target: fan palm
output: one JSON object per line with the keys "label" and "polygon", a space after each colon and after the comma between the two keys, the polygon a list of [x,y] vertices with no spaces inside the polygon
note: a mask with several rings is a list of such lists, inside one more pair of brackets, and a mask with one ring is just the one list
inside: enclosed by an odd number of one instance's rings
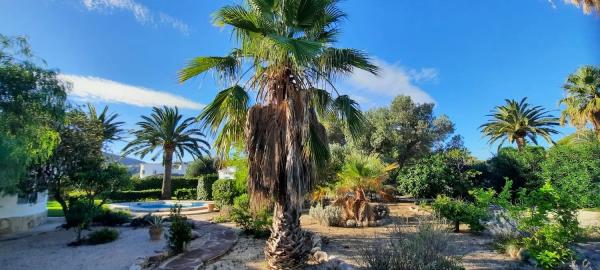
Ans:
{"label": "fan palm", "polygon": [[567,96],[559,102],[566,105],[566,109],[562,112],[561,119],[561,124],[565,124],[569,120],[570,124],[580,129],[584,128],[589,121],[592,124],[596,133],[600,136],[600,68],[589,66],[585,66],[580,68],[573,74],[569,76],[566,83],[563,87],[566,92]]}
{"label": "fan palm", "polygon": [[87,103],[88,110],[87,117],[93,121],[99,121],[102,127],[103,131],[103,139],[109,142],[116,141],[122,139],[121,135],[123,131],[122,127],[125,123],[121,121],[116,121],[116,119],[119,115],[116,113],[108,113],[108,106],[103,107],[104,108],[99,115],[94,105]]}
{"label": "fan palm", "polygon": [[154,107],[150,116],[142,116],[143,120],[136,124],[140,128],[132,132],[135,137],[135,139],[127,144],[123,150],[122,156],[130,154],[138,155],[142,158],[149,154],[154,154],[151,160],[155,160],[162,152],[162,163],[165,168],[163,177],[161,199],[171,199],[171,174],[173,163],[173,154],[180,162],[186,152],[191,154],[193,158],[201,157],[208,152],[209,145],[205,140],[201,139],[204,135],[199,128],[194,128],[193,125],[197,123],[193,117],[187,118],[182,120],[183,116],[178,112],[178,107],[173,108],[165,107],[160,108]]}
{"label": "fan palm", "polygon": [[[329,154],[325,131],[318,119],[326,115],[334,115],[344,120],[347,127],[354,134],[358,133],[363,125],[364,118],[355,102],[346,95],[339,95],[332,82],[337,76],[349,74],[356,68],[375,73],[377,69],[361,51],[331,47],[339,33],[338,24],[346,16],[337,6],[337,0],[246,0],[243,4],[223,7],[214,14],[215,24],[223,26],[230,26],[239,46],[223,57],[197,57],[179,72],[179,78],[182,82],[208,71],[214,71],[229,87],[218,93],[214,100],[206,106],[199,116],[206,128],[217,135],[215,143],[218,153],[227,154],[231,145],[245,143],[250,166],[248,186],[252,208],[257,209],[268,202],[274,204],[272,231],[265,249],[268,267],[272,269],[290,269],[304,263],[310,249],[310,244],[299,223],[304,194],[310,191],[316,182],[317,168],[322,168],[329,158]],[[249,90],[256,90],[255,106],[250,105]]]}
{"label": "fan palm", "polygon": [[552,127],[559,125],[558,118],[554,117],[546,110],[540,106],[533,106],[526,102],[526,97],[519,101],[506,99],[506,105],[496,107],[492,114],[488,115],[491,119],[480,127],[484,135],[490,137],[489,144],[493,143],[500,140],[499,148],[505,142],[516,143],[519,150],[523,150],[526,145],[528,139],[537,145],[537,136],[544,138],[547,142],[552,143],[551,134],[556,134],[559,132]]}
{"label": "fan palm", "polygon": [[589,14],[594,10],[598,13],[600,13],[600,0],[565,0],[565,2],[569,2],[574,5],[578,7],[582,6],[585,14]]}

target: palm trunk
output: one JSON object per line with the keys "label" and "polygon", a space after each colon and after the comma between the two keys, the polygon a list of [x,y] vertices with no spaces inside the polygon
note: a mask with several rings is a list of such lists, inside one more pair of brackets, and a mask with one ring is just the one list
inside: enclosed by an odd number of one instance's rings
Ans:
{"label": "palm trunk", "polygon": [[519,152],[520,151],[524,150],[525,146],[526,146],[526,142],[524,137],[520,137],[516,138],[516,141]]}
{"label": "palm trunk", "polygon": [[316,120],[316,116],[310,107],[310,98],[306,91],[299,90],[293,81],[290,70],[286,70],[278,74],[274,74],[268,87],[269,92],[265,93],[265,105],[254,105],[247,114],[246,132],[249,166],[249,179],[248,190],[251,197],[251,205],[254,210],[266,203],[274,203],[273,220],[270,236],[265,247],[265,255],[269,269],[294,269],[304,264],[312,247],[310,238],[300,229],[300,218],[304,196],[312,187],[316,177],[316,171],[310,157],[306,155],[306,148],[311,131],[317,134],[319,140],[326,143],[326,135],[323,126]]}
{"label": "palm trunk", "polygon": [[171,198],[171,182],[172,166],[173,150],[169,149],[170,148],[165,148],[164,151],[165,151],[164,155],[164,164],[165,168],[163,177],[162,186],[161,196],[161,200],[170,200]]}
{"label": "palm trunk", "polygon": [[597,112],[593,113],[592,113],[591,117],[591,121],[594,128],[594,130],[597,136],[600,137],[600,111]]}

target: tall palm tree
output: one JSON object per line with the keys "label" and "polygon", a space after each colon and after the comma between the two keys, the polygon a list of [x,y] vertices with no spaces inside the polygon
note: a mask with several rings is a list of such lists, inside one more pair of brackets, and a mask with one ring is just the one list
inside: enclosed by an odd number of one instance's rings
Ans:
{"label": "tall palm tree", "polygon": [[544,138],[547,142],[552,143],[551,134],[556,134],[559,132],[552,127],[559,125],[557,118],[549,114],[549,112],[540,106],[533,106],[525,101],[528,98],[524,98],[520,101],[506,99],[506,105],[496,107],[492,114],[488,115],[491,119],[480,127],[484,135],[490,137],[489,143],[491,144],[501,139],[499,147],[508,140],[509,143],[516,143],[519,150],[523,150],[526,145],[528,139],[537,145],[537,136]]}
{"label": "tall palm tree", "polygon": [[103,131],[103,140],[110,142],[116,141],[122,139],[121,135],[123,131],[122,127],[124,124],[124,122],[116,120],[119,115],[116,113],[108,113],[108,106],[103,107],[104,108],[99,115],[94,105],[90,103],[87,104],[88,110],[87,117],[93,121],[99,121],[102,127]]}
{"label": "tall palm tree", "polygon": [[[362,129],[364,118],[356,103],[346,95],[339,95],[332,82],[337,76],[349,74],[356,68],[375,73],[377,69],[360,50],[332,48],[339,33],[338,24],[347,15],[337,8],[337,0],[246,0],[243,4],[223,7],[214,14],[215,24],[230,27],[239,46],[223,57],[197,57],[179,72],[179,78],[181,82],[208,71],[215,71],[227,85],[203,111],[199,117],[211,132],[218,133],[215,144],[219,153],[227,153],[231,145],[245,143],[249,161],[249,179],[248,190],[251,197],[251,205],[254,210],[271,201],[274,206],[271,234],[264,249],[269,269],[290,269],[304,263],[310,250],[310,241],[305,233],[301,231],[299,221],[304,195],[311,190],[316,181],[317,168],[323,168],[329,157],[328,145],[324,128],[317,119],[326,115],[335,115],[344,120],[348,129],[355,134]],[[250,106],[249,90],[256,90],[256,105]],[[330,91],[338,94],[335,99]]]}
{"label": "tall palm tree", "polygon": [[574,73],[569,76],[566,83],[563,87],[566,92],[566,97],[560,100],[560,103],[566,105],[566,109],[562,112],[561,119],[561,124],[565,124],[569,120],[570,124],[580,129],[584,128],[589,121],[592,124],[596,133],[600,136],[600,68],[591,66],[583,66]]}
{"label": "tall palm tree", "polygon": [[178,107],[170,108],[165,106],[161,108],[153,107],[151,116],[142,116],[143,120],[137,123],[138,129],[132,132],[135,137],[135,139],[127,144],[123,150],[122,156],[128,155],[133,153],[143,158],[148,154],[152,154],[157,150],[151,160],[155,160],[162,152],[162,163],[165,168],[163,177],[161,199],[171,199],[171,174],[173,163],[173,154],[180,162],[186,152],[191,154],[193,158],[201,157],[208,152],[209,145],[205,140],[201,139],[204,135],[199,128],[195,128],[192,126],[198,122],[192,117],[182,120],[182,116],[178,111]]}
{"label": "tall palm tree", "polygon": [[599,15],[600,13],[600,0],[565,0],[565,2],[569,2],[574,5],[578,7],[582,6],[585,14],[589,14],[593,12],[595,10]]}

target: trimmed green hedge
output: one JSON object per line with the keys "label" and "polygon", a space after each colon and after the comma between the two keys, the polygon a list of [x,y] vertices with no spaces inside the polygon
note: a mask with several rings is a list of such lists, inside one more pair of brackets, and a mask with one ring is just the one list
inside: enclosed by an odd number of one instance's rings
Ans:
{"label": "trimmed green hedge", "polygon": [[[162,184],[163,176],[149,176],[144,178],[132,178],[132,186],[133,186],[132,190],[137,191],[147,190],[154,189],[162,189]],[[185,188],[190,189],[196,189],[198,182],[198,178],[189,178],[178,176],[173,176],[171,182],[171,186],[172,190],[185,189]]]}
{"label": "trimmed green hedge", "polygon": [[212,187],[212,194],[215,205],[219,208],[226,205],[232,205],[236,193],[233,180],[225,179],[220,179],[215,181]]}
{"label": "trimmed green hedge", "polygon": [[196,198],[196,189],[179,189],[174,192],[174,194],[177,200],[195,200]]}
{"label": "trimmed green hedge", "polygon": [[197,187],[197,199],[200,200],[211,200],[213,199],[212,192],[212,187],[214,183],[214,182],[218,180],[218,175],[212,174],[210,175],[204,175],[199,177]]}

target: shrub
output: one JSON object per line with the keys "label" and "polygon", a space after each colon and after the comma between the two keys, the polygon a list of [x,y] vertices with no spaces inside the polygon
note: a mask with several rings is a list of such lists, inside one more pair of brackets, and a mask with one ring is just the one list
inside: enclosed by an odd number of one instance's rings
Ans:
{"label": "shrub", "polygon": [[459,258],[446,256],[445,254],[449,253],[451,247],[446,225],[433,221],[422,221],[417,226],[416,233],[403,224],[396,224],[392,230],[393,237],[390,237],[377,243],[373,246],[366,247],[361,249],[358,259],[366,265],[366,269],[381,270],[433,270],[457,270],[462,269]]}
{"label": "shrub", "polygon": [[581,207],[600,207],[600,175],[600,143],[595,143],[589,142],[569,145],[557,145],[551,148],[548,152],[548,159],[542,164],[544,178],[550,180],[553,186],[560,191],[578,195],[575,202]]}
{"label": "shrub", "polygon": [[513,181],[512,189],[515,191],[521,188],[536,189],[543,185],[544,181],[540,175],[542,163],[544,162],[547,153],[543,147],[535,146],[527,146],[521,151],[511,147],[506,147],[499,150],[497,155],[492,158],[487,162],[488,166],[488,171],[485,176],[491,182],[487,185],[499,191],[505,183],[507,178]]}
{"label": "shrub", "polygon": [[86,242],[87,244],[94,245],[106,243],[111,242],[117,239],[120,233],[116,230],[107,228],[104,228],[93,232],[88,235]]}
{"label": "shrub", "polygon": [[181,206],[172,207],[170,217],[171,225],[168,231],[165,235],[168,243],[168,246],[172,253],[177,254],[182,253],[185,249],[186,245],[192,240],[192,233],[191,231],[192,227],[185,217],[181,215]]}
{"label": "shrub", "polygon": [[209,174],[211,175],[204,175],[199,177],[197,187],[197,195],[196,199],[201,200],[213,200],[212,193],[212,187],[214,183],[214,182],[218,180],[218,176],[214,174]]}
{"label": "shrub", "polygon": [[130,221],[130,214],[124,211],[112,211],[107,208],[103,208],[93,219],[93,223],[98,223],[104,226],[118,226],[126,223]]}
{"label": "shrub", "polygon": [[251,213],[249,209],[249,198],[248,194],[242,194],[234,199],[234,205],[231,211],[230,216],[231,220],[243,229],[244,232],[251,234],[257,237],[265,237],[269,235],[270,231],[270,226],[272,223],[272,218],[269,211],[267,209],[260,211],[256,213]]}
{"label": "shrub", "polygon": [[81,235],[82,231],[90,226],[94,216],[98,213],[98,207],[93,200],[86,198],[72,198],[69,202],[69,209],[66,216],[67,224],[67,228],[74,228],[77,235],[76,241],[72,244],[78,244],[82,241]]}
{"label": "shrub", "polygon": [[[161,189],[151,189],[149,190],[145,190],[133,191],[134,190],[127,191],[123,191],[115,192],[109,197],[113,201],[134,201],[155,200],[159,200],[161,195]],[[173,194],[177,194],[180,189],[176,189]],[[195,190],[192,188],[192,194],[195,194]],[[192,200],[196,197],[192,195]]]}
{"label": "shrub", "polygon": [[203,175],[209,174],[213,174],[217,173],[217,171],[215,167],[215,160],[209,157],[207,158],[202,157],[191,162],[188,166],[185,173],[185,177],[188,178],[194,178],[199,177]]}
{"label": "shrub", "polygon": [[331,205],[324,207],[320,204],[317,204],[309,209],[309,215],[316,220],[322,225],[329,226],[343,226],[342,210],[340,207]]}
{"label": "shrub", "polygon": [[215,204],[218,208],[222,208],[224,206],[233,204],[233,200],[235,196],[234,183],[232,180],[223,179],[219,179],[213,183],[212,190],[212,194]]}
{"label": "shrub", "polygon": [[486,210],[478,207],[471,203],[461,200],[453,199],[442,195],[437,197],[435,201],[432,203],[432,207],[437,215],[453,222],[454,232],[459,232],[459,226],[461,223],[468,224],[471,231],[477,232],[483,230],[484,228],[479,221],[486,218]]}
{"label": "shrub", "polygon": [[196,189],[177,189],[174,194],[177,200],[195,200],[196,198]]}

